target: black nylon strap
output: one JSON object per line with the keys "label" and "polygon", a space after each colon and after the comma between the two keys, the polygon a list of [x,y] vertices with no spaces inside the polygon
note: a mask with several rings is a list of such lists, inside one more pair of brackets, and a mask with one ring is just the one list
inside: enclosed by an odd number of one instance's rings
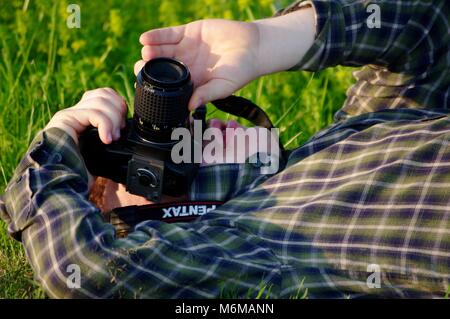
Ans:
{"label": "black nylon strap", "polygon": [[[257,126],[263,127],[269,130],[274,127],[270,119],[266,113],[259,107],[248,99],[241,97],[232,95],[224,99],[217,100],[210,102],[220,110],[238,117],[241,117],[251,122]],[[289,151],[286,151],[283,145],[280,143],[279,145],[281,154],[285,159],[289,155]]]}
{"label": "black nylon strap", "polygon": [[210,102],[219,109],[225,112],[236,116],[245,118],[254,124],[258,126],[264,127],[268,129],[273,128],[273,125],[270,119],[264,111],[252,102],[247,99],[233,95],[223,99]]}
{"label": "black nylon strap", "polygon": [[170,223],[181,222],[190,222],[225,203],[220,201],[187,201],[185,202],[177,202],[153,204],[138,206],[137,205],[116,208],[103,215],[105,221],[111,224],[116,228],[117,234],[120,237],[126,236],[130,230],[143,221],[154,220]]}

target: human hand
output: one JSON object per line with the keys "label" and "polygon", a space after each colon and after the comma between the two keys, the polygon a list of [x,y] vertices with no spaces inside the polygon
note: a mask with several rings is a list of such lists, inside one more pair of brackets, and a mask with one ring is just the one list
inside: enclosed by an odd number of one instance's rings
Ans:
{"label": "human hand", "polygon": [[[63,130],[72,137],[77,144],[79,136],[87,127],[91,125],[98,128],[100,140],[104,143],[109,144],[114,140],[120,139],[120,130],[125,127],[126,123],[127,106],[125,100],[116,92],[110,88],[101,88],[85,92],[80,101],[74,106],[58,111],[52,118],[43,130],[55,127]],[[88,171],[88,188],[91,189],[94,179],[92,175]]]}
{"label": "human hand", "polygon": [[103,143],[109,144],[114,140],[120,139],[120,130],[125,127],[126,123],[127,106],[125,100],[116,92],[110,88],[101,88],[85,92],[81,99],[76,105],[59,111],[55,114],[47,125],[44,130],[54,127],[60,128],[69,134],[75,141],[78,145],[78,136],[89,126],[93,126],[98,128],[100,138]]}
{"label": "human hand", "polygon": [[159,57],[169,57],[178,59],[185,63],[190,70],[194,85],[194,92],[189,104],[189,109],[193,110],[197,107],[217,99],[225,98],[259,76],[258,65],[259,29],[255,24],[251,23],[215,19],[196,21],[185,25],[152,30],[144,33],[140,36],[140,41],[144,46],[142,50],[142,59],[135,64],[135,73],[137,74],[148,60]]}

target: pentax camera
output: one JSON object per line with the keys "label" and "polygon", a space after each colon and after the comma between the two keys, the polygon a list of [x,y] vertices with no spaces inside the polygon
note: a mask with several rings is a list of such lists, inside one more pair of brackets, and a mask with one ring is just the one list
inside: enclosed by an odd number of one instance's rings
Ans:
{"label": "pentax camera", "polygon": [[[87,168],[92,175],[104,177],[125,185],[128,192],[144,197],[153,202],[160,202],[162,194],[176,197],[187,193],[197,172],[199,164],[193,159],[179,163],[174,163],[171,158],[172,148],[179,142],[171,139],[173,130],[177,128],[185,128],[191,131],[191,115],[188,109],[188,104],[193,92],[193,85],[189,70],[182,62],[169,58],[157,58],[147,62],[137,76],[136,82],[133,117],[127,120],[126,127],[122,130],[120,139],[107,145],[100,140],[97,128],[91,127],[84,131],[80,138],[80,150]],[[266,113],[250,101],[244,98],[231,95],[224,99],[212,101],[215,107],[229,114],[244,118],[258,126],[274,128]],[[202,132],[205,128],[206,106],[200,106],[193,112],[192,119],[202,121]],[[195,134],[191,134],[191,157],[194,157],[195,150],[201,148],[202,141],[198,141],[194,138]]]}
{"label": "pentax camera", "polygon": [[[190,113],[188,109],[188,104],[193,92],[193,85],[188,68],[181,62],[168,58],[157,58],[147,62],[137,76],[136,83],[133,118],[127,120],[127,125],[121,132],[120,139],[108,145],[101,143],[97,128],[89,127],[80,137],[80,150],[88,170],[92,175],[106,177],[118,183],[125,184],[128,192],[145,197],[150,201],[159,202],[163,194],[171,196],[179,196],[186,193],[194,178],[198,167],[194,162],[175,164],[171,159],[171,148],[178,142],[170,140],[173,129],[181,127],[190,128]],[[204,120],[205,108],[201,106],[192,117]]]}

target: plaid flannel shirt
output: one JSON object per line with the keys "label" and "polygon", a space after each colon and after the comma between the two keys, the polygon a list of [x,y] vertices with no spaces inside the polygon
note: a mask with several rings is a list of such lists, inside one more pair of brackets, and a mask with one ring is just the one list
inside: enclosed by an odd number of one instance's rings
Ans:
{"label": "plaid flannel shirt", "polygon": [[[348,91],[349,97],[343,109],[337,114],[339,121],[319,133],[293,152],[280,172],[272,176],[259,175],[260,169],[250,164],[228,164],[202,167],[192,187],[191,200],[227,200],[226,204],[190,223],[141,222],[126,238],[117,238],[114,228],[103,221],[99,210],[87,200],[87,172],[75,143],[65,132],[55,129],[40,132],[19,165],[0,202],[0,217],[7,222],[9,232],[22,242],[36,278],[51,297],[207,298],[221,296],[254,297],[261,288],[270,297],[287,297],[299,295],[307,288],[309,297],[356,297],[360,296],[443,297],[449,286],[450,268],[450,119],[448,115],[450,73],[449,1],[409,1],[313,0],[305,3],[316,7],[317,33],[314,45],[294,69],[317,70],[338,64],[367,66],[356,73],[357,84]],[[381,12],[381,29],[369,29],[364,21],[368,16],[367,7],[370,3],[379,5]],[[81,273],[81,288],[70,288],[67,284],[71,265],[77,265]],[[375,288],[367,283],[374,269],[379,270],[381,288]],[[305,4],[295,3],[280,14],[296,10]]]}

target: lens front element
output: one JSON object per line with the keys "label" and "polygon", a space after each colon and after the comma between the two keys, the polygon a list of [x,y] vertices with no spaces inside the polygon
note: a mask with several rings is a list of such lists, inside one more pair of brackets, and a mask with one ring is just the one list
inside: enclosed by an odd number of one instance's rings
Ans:
{"label": "lens front element", "polygon": [[154,85],[162,87],[162,88],[179,87],[185,84],[189,79],[189,72],[187,69],[187,67],[180,62],[172,59],[164,58],[159,58],[157,59],[151,60],[146,63],[143,69],[143,77],[145,81],[153,84]]}

